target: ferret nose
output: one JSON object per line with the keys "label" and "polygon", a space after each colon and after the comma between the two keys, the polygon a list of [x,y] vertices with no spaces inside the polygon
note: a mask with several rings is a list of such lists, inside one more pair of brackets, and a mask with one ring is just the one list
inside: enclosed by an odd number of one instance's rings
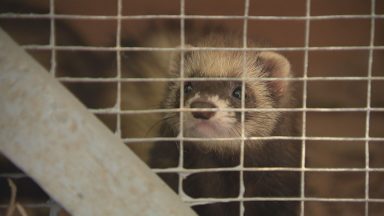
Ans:
{"label": "ferret nose", "polygon": [[[214,111],[193,111],[192,114],[195,117],[193,118],[207,120],[214,116],[216,112]],[[192,108],[218,108],[213,103],[204,101],[194,101],[196,102],[192,102],[190,106]]]}

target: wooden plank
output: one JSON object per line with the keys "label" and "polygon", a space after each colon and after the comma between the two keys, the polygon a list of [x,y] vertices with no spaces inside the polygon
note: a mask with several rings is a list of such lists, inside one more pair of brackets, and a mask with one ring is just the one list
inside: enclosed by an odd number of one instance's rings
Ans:
{"label": "wooden plank", "polygon": [[57,201],[68,211],[74,215],[124,215],[185,216],[196,214],[184,204],[174,192],[170,189],[111,132],[56,80],[12,40],[4,31],[0,29],[0,150],[19,167],[30,176],[53,198]]}

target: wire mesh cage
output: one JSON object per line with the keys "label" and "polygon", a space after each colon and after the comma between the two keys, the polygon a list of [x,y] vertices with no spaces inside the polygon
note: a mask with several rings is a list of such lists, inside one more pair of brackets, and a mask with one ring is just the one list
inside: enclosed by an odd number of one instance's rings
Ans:
{"label": "wire mesh cage", "polygon": [[[382,156],[384,152],[384,48],[384,1],[378,0],[329,1],[325,0],[264,1],[254,0],[237,1],[233,0],[171,0],[164,2],[149,0],[138,2],[127,0],[106,1],[102,0],[92,1],[53,0],[11,1],[0,2],[0,26],[77,97],[142,159],[188,204],[200,215],[212,215],[215,209],[225,210],[228,215],[254,215],[253,206],[267,206],[269,215],[279,215],[269,204],[287,204],[284,208],[298,209],[291,215],[382,215],[384,211],[384,160]],[[188,100],[188,83],[207,83],[212,86],[217,82],[238,82],[241,86],[239,107],[202,107],[203,111],[239,113],[238,119],[240,127],[237,137],[196,137],[185,135],[184,120],[195,110],[180,103],[175,107],[164,107],[164,97],[170,94],[168,87],[170,82],[178,86],[178,101]],[[11,192],[6,179],[11,179],[17,187],[17,201],[21,203],[28,215],[67,215],[60,205],[53,200],[30,178],[4,157],[0,157],[0,212],[7,212]],[[190,51],[201,54],[237,52],[244,60],[239,77],[190,77],[187,65],[191,63]],[[294,87],[293,102],[280,107],[249,107],[246,103],[246,82],[259,81],[274,83],[281,80]],[[266,77],[248,78],[246,72],[246,61],[253,53],[278,52],[289,60],[293,74],[286,77]],[[248,135],[247,113],[277,113],[282,116],[294,115],[298,133],[287,133],[260,135]],[[267,162],[256,165],[248,161],[255,156],[247,146],[251,141],[272,142],[271,147],[284,152],[287,145],[298,150],[296,164],[288,164],[277,155],[262,155]],[[188,143],[199,141],[226,145],[232,141],[237,143],[231,152],[230,161],[211,163],[212,157],[223,157],[220,149],[189,149]],[[181,134],[172,135],[161,133],[164,116],[177,115],[176,127]],[[201,39],[212,35],[228,35],[236,42],[217,45],[195,43]],[[267,186],[257,183],[260,176],[270,179],[292,177],[296,182],[286,185],[283,180]],[[201,192],[196,184],[205,184],[211,181],[211,190]],[[262,192],[264,187],[277,188],[275,192]],[[238,184],[230,185],[223,176],[233,179]],[[177,76],[170,76],[169,68],[176,68]],[[292,192],[282,193],[280,188],[291,188]],[[255,127],[267,128],[262,122]]]}

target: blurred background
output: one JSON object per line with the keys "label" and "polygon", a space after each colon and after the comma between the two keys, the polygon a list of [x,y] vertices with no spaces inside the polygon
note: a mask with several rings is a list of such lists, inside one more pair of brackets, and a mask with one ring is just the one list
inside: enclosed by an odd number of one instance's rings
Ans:
{"label": "blurred background", "polygon": [[[128,146],[138,154],[144,161],[148,161],[148,151],[151,147],[151,143],[133,142],[129,138],[155,137],[156,133],[152,126],[160,117],[156,114],[134,114],[127,112],[116,113],[115,108],[122,111],[157,108],[163,94],[164,82],[153,83],[121,81],[121,104],[117,105],[118,82],[113,78],[158,77],[167,77],[165,73],[150,72],[154,66],[146,64],[150,59],[167,52],[148,50],[128,50],[119,52],[114,49],[118,43],[123,47],[173,47],[180,43],[178,35],[170,44],[159,43],[164,35],[172,37],[180,34],[180,21],[172,16],[144,17],[139,15],[180,15],[180,0],[144,0],[138,1],[122,0],[122,16],[131,16],[121,20],[121,41],[116,43],[118,23],[116,16],[118,12],[117,1],[99,0],[0,0],[0,27],[6,31],[38,61],[70,90],[110,128],[125,140]],[[316,17],[310,20],[308,61],[307,76],[311,78],[322,77],[341,79],[316,79],[307,81],[307,96],[306,107],[311,108],[367,108],[367,96],[369,67],[372,76],[377,79],[371,81],[370,107],[384,109],[384,0],[373,1],[376,15],[375,24],[371,26],[371,0],[311,0],[309,15]],[[365,168],[365,153],[366,111],[318,112],[308,110],[306,121],[306,137],[333,137],[356,138],[339,141],[335,140],[307,140],[306,145],[306,168]],[[306,0],[250,0],[249,16],[269,16],[265,19],[248,19],[248,39],[255,41],[257,46],[281,48],[280,52],[291,61],[295,77],[303,77],[305,71],[305,56]],[[244,15],[244,1],[234,0],[185,0],[185,15],[203,15],[186,20],[185,38],[187,43],[194,41],[197,36],[210,31],[243,33],[243,19],[237,17]],[[305,172],[305,196],[323,198],[365,198],[365,172],[355,171],[336,172]],[[31,179],[23,175],[16,175],[22,172],[0,154],[0,216],[6,209],[9,201],[10,191],[6,178],[11,176],[18,188],[17,199],[26,209],[29,215],[50,215],[49,198]],[[370,113],[368,136],[382,139],[369,142],[369,167],[374,168],[384,168],[384,111],[377,109]],[[313,216],[336,215],[364,215],[365,202],[344,202],[310,201],[305,203],[305,215]],[[370,198],[384,199],[384,172],[370,172],[369,193]],[[370,216],[384,215],[384,202],[370,202]],[[298,107],[302,107],[303,81],[292,81],[298,92]],[[371,29],[374,27],[372,61],[370,66]],[[158,61],[155,66],[166,72],[167,63]],[[224,19],[214,19],[201,16],[217,16],[228,16]],[[51,12],[57,15],[53,23],[48,16]],[[341,77],[360,77],[361,79],[346,80]],[[358,15],[349,18],[342,15]],[[87,78],[102,78],[83,81]],[[50,9],[53,3],[54,13]]]}

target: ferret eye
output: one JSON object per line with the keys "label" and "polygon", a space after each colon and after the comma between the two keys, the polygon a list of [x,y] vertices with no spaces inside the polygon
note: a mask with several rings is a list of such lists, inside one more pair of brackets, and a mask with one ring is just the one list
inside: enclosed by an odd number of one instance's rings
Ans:
{"label": "ferret eye", "polygon": [[184,92],[185,94],[189,93],[193,90],[192,85],[192,83],[190,82],[186,82],[184,85]]}
{"label": "ferret eye", "polygon": [[232,93],[232,96],[240,100],[241,100],[242,91],[242,87],[240,86],[238,87],[236,87]]}

